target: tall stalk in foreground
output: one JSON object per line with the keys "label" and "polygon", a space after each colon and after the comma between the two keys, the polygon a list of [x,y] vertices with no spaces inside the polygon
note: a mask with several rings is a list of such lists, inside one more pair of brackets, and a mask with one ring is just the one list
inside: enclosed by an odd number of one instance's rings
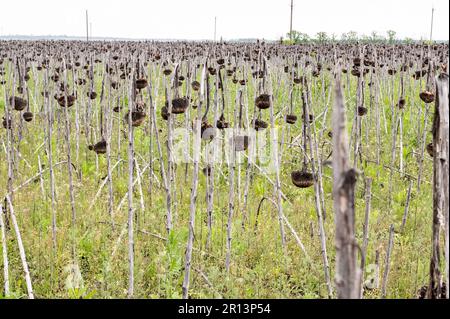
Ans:
{"label": "tall stalk in foreground", "polygon": [[336,270],[336,283],[337,297],[340,299],[356,299],[360,297],[360,288],[359,284],[360,276],[360,270],[357,266],[356,259],[357,245],[355,241],[355,229],[354,192],[357,175],[355,169],[349,167],[349,157],[345,110],[339,75],[337,76],[335,87],[335,104],[333,114],[333,191],[335,219]]}
{"label": "tall stalk in foreground", "polygon": [[13,206],[10,200],[9,194],[8,196],[7,194],[6,198],[9,205],[10,211],[11,220],[16,234],[17,242],[19,250],[20,257],[22,264],[24,272],[25,280],[29,299],[34,299],[34,295],[33,290],[28,264],[26,259],[26,255],[22,240],[22,238],[16,218]]}
{"label": "tall stalk in foreground", "polygon": [[4,281],[4,293],[5,297],[8,297],[10,293],[9,288],[9,264],[8,259],[7,248],[5,226],[3,216],[4,213],[2,204],[0,204],[0,230],[2,246],[3,265]]}
{"label": "tall stalk in foreground", "polygon": [[192,254],[194,238],[194,230],[195,220],[196,206],[198,183],[198,176],[200,155],[201,135],[201,129],[202,117],[201,112],[204,95],[204,86],[206,71],[206,66],[204,65],[201,78],[201,84],[199,102],[195,124],[194,135],[195,133],[194,142],[193,155],[194,161],[192,185],[190,199],[189,233],[185,256],[185,273],[182,288],[182,296],[184,300],[188,298],[190,279],[190,274],[192,259]]}
{"label": "tall stalk in foreground", "polygon": [[[64,98],[65,128],[65,139],[67,150],[68,178],[69,176],[69,189],[70,201],[72,216],[72,259],[74,263],[77,263],[76,258],[77,258],[76,251],[76,241],[75,237],[76,231],[76,216],[75,199],[73,183],[73,171],[71,155],[70,130],[70,121],[68,109],[69,107],[69,101],[67,89],[65,89],[64,94]],[[65,88],[68,86],[66,63],[63,59],[63,64],[64,84]]]}
{"label": "tall stalk in foreground", "polygon": [[[134,294],[134,220],[133,197],[133,187],[134,155],[134,140],[132,120],[132,115],[134,108],[134,102],[135,102],[133,98],[135,90],[135,79],[133,75],[128,98],[129,103],[128,120],[128,194],[128,257],[129,267],[128,294],[128,298],[133,298]],[[134,72],[131,73],[134,75]]]}

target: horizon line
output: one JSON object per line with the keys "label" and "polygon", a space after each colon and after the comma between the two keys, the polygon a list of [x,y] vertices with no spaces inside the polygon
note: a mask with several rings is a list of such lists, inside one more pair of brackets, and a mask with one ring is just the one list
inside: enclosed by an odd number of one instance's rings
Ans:
{"label": "horizon line", "polygon": [[[280,39],[287,40],[289,38],[279,37],[281,38],[276,39],[270,39],[254,37],[238,38],[226,39],[222,37],[218,40],[214,41],[213,39],[197,39],[175,38],[145,38],[125,37],[103,36],[94,36],[89,38],[89,40],[118,40],[141,41],[182,41],[203,42],[210,41],[208,42],[235,41],[244,41],[249,40],[254,41],[258,40],[274,42],[280,41]],[[36,39],[57,38],[64,38],[78,40],[86,40],[86,36],[72,35],[35,35],[13,34],[7,35],[0,35],[0,39],[21,40],[18,38],[31,38]],[[396,39],[396,41],[400,41],[411,40],[417,42],[429,41],[429,39],[421,38],[423,39],[417,39],[406,37],[402,38]],[[449,39],[434,39],[433,42],[449,42]],[[343,41],[341,38],[335,41]],[[366,39],[358,38],[358,40],[364,40]],[[380,41],[388,39],[384,38]],[[312,37],[311,40],[315,40]]]}

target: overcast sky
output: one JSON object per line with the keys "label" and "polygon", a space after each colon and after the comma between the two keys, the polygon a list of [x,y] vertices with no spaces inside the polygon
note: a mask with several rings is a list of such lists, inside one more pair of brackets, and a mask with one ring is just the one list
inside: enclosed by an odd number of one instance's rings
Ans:
{"label": "overcast sky", "polygon": [[[0,35],[56,35],[85,36],[85,10],[88,9],[91,23],[93,36],[162,39],[212,39],[214,34],[214,17],[217,16],[217,35],[225,39],[252,38],[278,39],[289,31],[290,0],[94,0],[78,0],[74,1],[58,0],[0,0]],[[321,31],[338,35],[353,30],[361,34],[369,34],[374,30],[384,35],[386,30],[395,30],[400,38],[409,37],[417,39],[429,37],[432,5],[436,8],[435,16],[434,39],[449,40],[449,0],[294,0],[294,29],[307,33],[312,36]]]}

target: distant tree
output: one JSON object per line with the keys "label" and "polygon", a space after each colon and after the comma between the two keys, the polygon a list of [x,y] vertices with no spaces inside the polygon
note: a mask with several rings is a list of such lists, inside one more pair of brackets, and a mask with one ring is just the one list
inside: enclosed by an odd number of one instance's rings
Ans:
{"label": "distant tree", "polygon": [[358,36],[357,32],[353,31],[350,31],[346,33],[342,33],[341,40],[345,41],[354,42],[358,41]]}
{"label": "distant tree", "polygon": [[331,41],[334,42],[336,42],[337,38],[337,35],[334,33],[332,33],[331,37]]}
{"label": "distant tree", "polygon": [[326,32],[318,32],[316,35],[317,40],[319,43],[323,43],[329,40],[328,36]]}
{"label": "distant tree", "polygon": [[364,34],[361,36],[361,40],[366,43],[373,42],[372,37]]}
{"label": "distant tree", "polygon": [[298,40],[299,36],[299,32],[294,30],[292,32],[288,32],[286,36],[287,36],[288,39],[294,43]]}
{"label": "distant tree", "polygon": [[309,42],[311,39],[309,35],[305,33],[300,33],[300,42],[305,43]]}
{"label": "distant tree", "polygon": [[371,36],[373,42],[377,42],[378,40],[378,36],[377,31],[372,31]]}
{"label": "distant tree", "polygon": [[385,33],[387,33],[389,43],[392,44],[396,41],[396,32],[392,30],[389,30]]}
{"label": "distant tree", "polygon": [[372,31],[370,37],[370,41],[373,43],[378,43],[382,42],[386,40],[384,36],[378,35],[377,31]]}
{"label": "distant tree", "polygon": [[293,44],[306,43],[310,41],[310,38],[308,34],[293,30],[292,33],[287,33],[287,37],[290,39]]}

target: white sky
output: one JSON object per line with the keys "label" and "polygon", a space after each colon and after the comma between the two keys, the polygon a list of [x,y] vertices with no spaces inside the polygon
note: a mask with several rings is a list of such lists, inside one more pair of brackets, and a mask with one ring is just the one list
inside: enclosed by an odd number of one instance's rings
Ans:
{"label": "white sky", "polygon": [[[56,35],[85,36],[85,9],[89,10],[93,36],[163,39],[212,39],[214,34],[214,15],[218,20],[218,38],[230,39],[241,38],[256,38],[277,39],[281,36],[285,36],[289,28],[290,0],[78,0],[74,1],[60,0],[0,0],[0,35]],[[384,36],[387,29],[396,30],[399,38],[409,37],[417,39],[429,37],[432,5],[436,8],[435,16],[434,39],[449,40],[449,0],[294,0],[294,29],[313,35],[320,31],[338,34],[354,30],[361,34],[370,34],[374,29]]]}

